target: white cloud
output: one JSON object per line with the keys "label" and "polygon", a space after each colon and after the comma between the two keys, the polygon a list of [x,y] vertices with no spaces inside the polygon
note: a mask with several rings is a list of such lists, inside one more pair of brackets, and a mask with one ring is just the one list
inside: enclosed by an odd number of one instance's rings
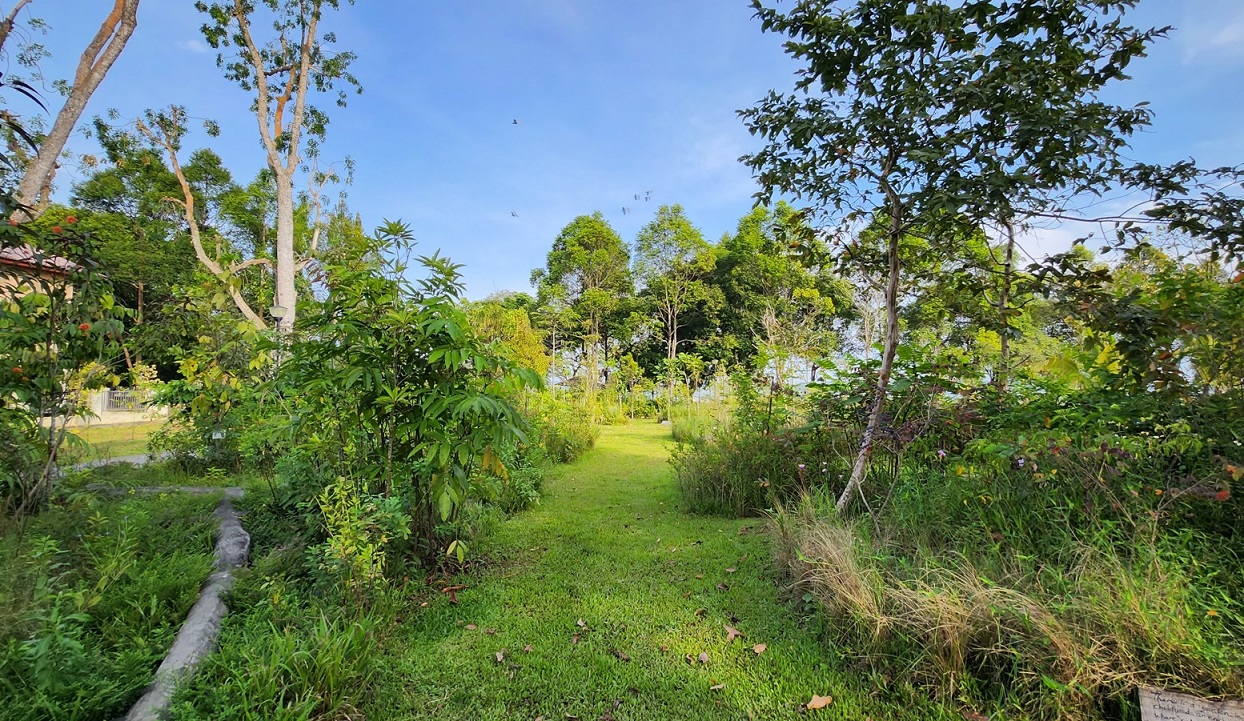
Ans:
{"label": "white cloud", "polygon": [[1244,12],[1232,18],[1223,18],[1224,22],[1212,23],[1200,23],[1189,27],[1186,31],[1179,33],[1185,63],[1219,60],[1244,55]]}
{"label": "white cloud", "polygon": [[177,47],[182,50],[194,53],[207,53],[210,49],[203,41],[196,39],[181,40],[177,43]]}

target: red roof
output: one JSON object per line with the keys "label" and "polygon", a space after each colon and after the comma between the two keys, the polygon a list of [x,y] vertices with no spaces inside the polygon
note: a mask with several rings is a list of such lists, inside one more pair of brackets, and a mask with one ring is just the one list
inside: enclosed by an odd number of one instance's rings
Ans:
{"label": "red roof", "polygon": [[28,245],[14,247],[0,248],[0,264],[4,264],[27,268],[34,270],[60,274],[67,274],[79,268],[74,262],[58,256],[50,255],[41,255],[40,252]]}

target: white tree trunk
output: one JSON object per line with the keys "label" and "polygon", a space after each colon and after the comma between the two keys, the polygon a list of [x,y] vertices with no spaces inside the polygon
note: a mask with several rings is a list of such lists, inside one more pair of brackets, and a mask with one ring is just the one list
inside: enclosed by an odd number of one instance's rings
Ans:
{"label": "white tree trunk", "polygon": [[288,333],[294,328],[297,304],[295,279],[297,272],[297,265],[294,253],[294,195],[291,177],[278,173],[276,179],[277,211],[276,236],[276,285],[275,304],[285,308],[285,315],[277,320],[276,327],[279,332]]}
{"label": "white tree trunk", "polygon": [[57,161],[93,93],[98,87],[136,28],[138,0],[115,0],[114,7],[80,58],[69,97],[57,115],[51,130],[41,143],[37,154],[28,166],[17,188],[16,199],[30,209],[26,214],[29,220],[40,215],[50,201],[51,186],[57,167]]}

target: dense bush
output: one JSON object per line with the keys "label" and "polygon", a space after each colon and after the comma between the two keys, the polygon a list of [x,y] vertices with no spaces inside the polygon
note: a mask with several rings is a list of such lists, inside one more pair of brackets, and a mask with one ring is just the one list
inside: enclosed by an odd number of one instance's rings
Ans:
{"label": "dense bush", "polygon": [[167,650],[212,567],[213,524],[209,513],[216,500],[209,497],[135,496],[105,501],[83,493],[54,506],[30,521],[24,536],[12,534],[0,541],[0,576],[7,580],[0,588],[0,693],[7,701],[0,706],[0,719],[113,719],[122,716],[150,681],[151,672]]}
{"label": "dense bush", "polygon": [[768,395],[762,396],[747,373],[734,375],[734,401],[732,411],[725,417],[724,409],[702,405],[681,413],[672,425],[673,438],[679,443],[671,457],[685,506],[692,512],[745,516],[753,515],[774,507],[776,503],[795,498],[810,487],[825,483],[830,470],[830,461],[824,450],[825,433],[818,428],[794,424],[793,397],[770,387]]}
{"label": "dense bush", "polygon": [[834,511],[865,421],[876,364],[859,363],[794,398],[736,376],[735,411],[730,421],[700,433],[684,432],[674,462],[685,502],[693,511],[749,515],[771,507],[779,557],[811,600],[829,614],[832,641],[872,669],[881,683],[915,683],[980,708],[1039,719],[1125,717],[1137,682],[1181,689],[1198,694],[1239,696],[1244,690],[1244,575],[1244,510],[1233,487],[1244,474],[1238,417],[1244,401],[1237,391],[1190,395],[1173,391],[1140,393],[1115,385],[1051,373],[1035,378],[1019,374],[1005,390],[981,380],[952,353],[926,356],[905,348],[897,361],[890,402],[877,434],[856,518]]}
{"label": "dense bush", "polygon": [[524,413],[533,426],[534,440],[543,446],[547,458],[554,462],[565,463],[574,460],[593,447],[599,434],[599,425],[593,420],[591,411],[575,400],[559,397],[552,392],[524,396]]}

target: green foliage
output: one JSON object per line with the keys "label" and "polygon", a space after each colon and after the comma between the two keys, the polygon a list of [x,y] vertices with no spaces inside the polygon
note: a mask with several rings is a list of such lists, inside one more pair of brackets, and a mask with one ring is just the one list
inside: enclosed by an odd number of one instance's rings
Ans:
{"label": "green foliage", "polygon": [[635,242],[634,275],[651,310],[664,326],[666,359],[671,361],[680,352],[680,317],[695,304],[721,305],[721,291],[705,280],[714,265],[714,252],[699,230],[692,225],[680,205],[663,205],[658,210],[655,217],[639,231]]}
{"label": "green foliage", "polygon": [[392,222],[371,237],[326,258],[323,266],[329,290],[327,297],[306,316],[306,331],[294,342],[277,350],[281,359],[275,387],[290,409],[297,446],[313,466],[315,478],[345,478],[359,493],[401,498],[419,556],[440,551],[437,525],[451,520],[468,498],[497,496],[495,480],[507,474],[498,449],[523,437],[522,420],[509,401],[523,386],[540,384],[536,375],[499,357],[475,334],[459,301],[461,289],[456,266],[436,256],[419,258],[428,275],[413,286],[407,278],[405,265],[391,260],[411,242],[407,228]]}
{"label": "green foliage", "polygon": [[96,261],[96,237],[76,227],[77,218],[66,218],[67,226],[52,226],[45,231],[13,221],[0,226],[0,247],[24,259],[0,267],[0,381],[0,514],[27,513],[42,506],[51,497],[59,452],[66,438],[66,420],[90,414],[86,392],[104,386],[114,376],[108,365],[117,353],[127,311],[116,303],[111,284]]}
{"label": "green foliage", "polygon": [[599,425],[593,420],[591,412],[579,404],[559,397],[551,392],[526,395],[524,411],[532,426],[535,435],[548,459],[556,463],[571,462],[593,447],[600,430]]}
{"label": "green foliage", "polygon": [[260,470],[270,470],[281,452],[290,446],[286,418],[270,413],[265,404],[271,400],[265,381],[271,378],[271,349],[261,345],[262,335],[251,323],[229,312],[233,305],[227,294],[212,281],[180,289],[173,303],[179,307],[187,334],[193,334],[193,345],[172,348],[181,378],[167,382],[156,395],[156,403],[170,407],[169,422],[152,437],[150,444],[153,451],[166,452],[187,469],[220,468],[239,470],[244,461]]}
{"label": "green foliage", "polygon": [[355,482],[340,477],[322,491],[316,499],[328,536],[321,550],[320,569],[327,570],[342,580],[345,589],[361,604],[367,597],[367,592],[381,585],[385,581],[386,551],[391,541],[404,540],[410,535],[410,518],[403,512],[400,498],[370,495]]}
{"label": "green foliage", "polygon": [[274,624],[268,613],[252,613],[243,621],[229,620],[221,636],[221,650],[209,658],[190,686],[180,694],[173,708],[172,718],[186,721],[198,719],[276,719],[295,721],[317,718],[338,718],[353,715],[364,699],[375,666],[376,638],[375,622],[370,616],[359,620],[334,619],[314,610],[296,623]]}
{"label": "green foliage", "polygon": [[0,691],[9,702],[0,709],[1,719],[109,719],[121,716],[149,683],[151,670],[162,658],[211,569],[214,526],[208,513],[215,499],[199,497],[131,497],[120,500],[102,500],[83,494],[32,519],[25,535],[12,534],[0,539],[0,574],[7,580],[0,588]]}
{"label": "green foliage", "polygon": [[795,497],[811,485],[823,483],[828,466],[824,459],[823,434],[816,428],[803,428],[792,422],[796,419],[794,399],[774,384],[765,383],[763,397],[748,374],[739,372],[732,377],[734,386],[733,407],[728,419],[717,420],[707,413],[674,421],[674,437],[679,443],[671,458],[685,505],[690,512],[742,516],[758,514],[780,502]]}
{"label": "green foliage", "polygon": [[523,308],[508,308],[500,301],[487,300],[470,304],[468,308],[469,321],[475,333],[484,340],[496,344],[496,352],[502,357],[516,365],[532,371],[542,378],[547,374],[551,358],[545,353],[542,335],[533,328],[527,310]]}

